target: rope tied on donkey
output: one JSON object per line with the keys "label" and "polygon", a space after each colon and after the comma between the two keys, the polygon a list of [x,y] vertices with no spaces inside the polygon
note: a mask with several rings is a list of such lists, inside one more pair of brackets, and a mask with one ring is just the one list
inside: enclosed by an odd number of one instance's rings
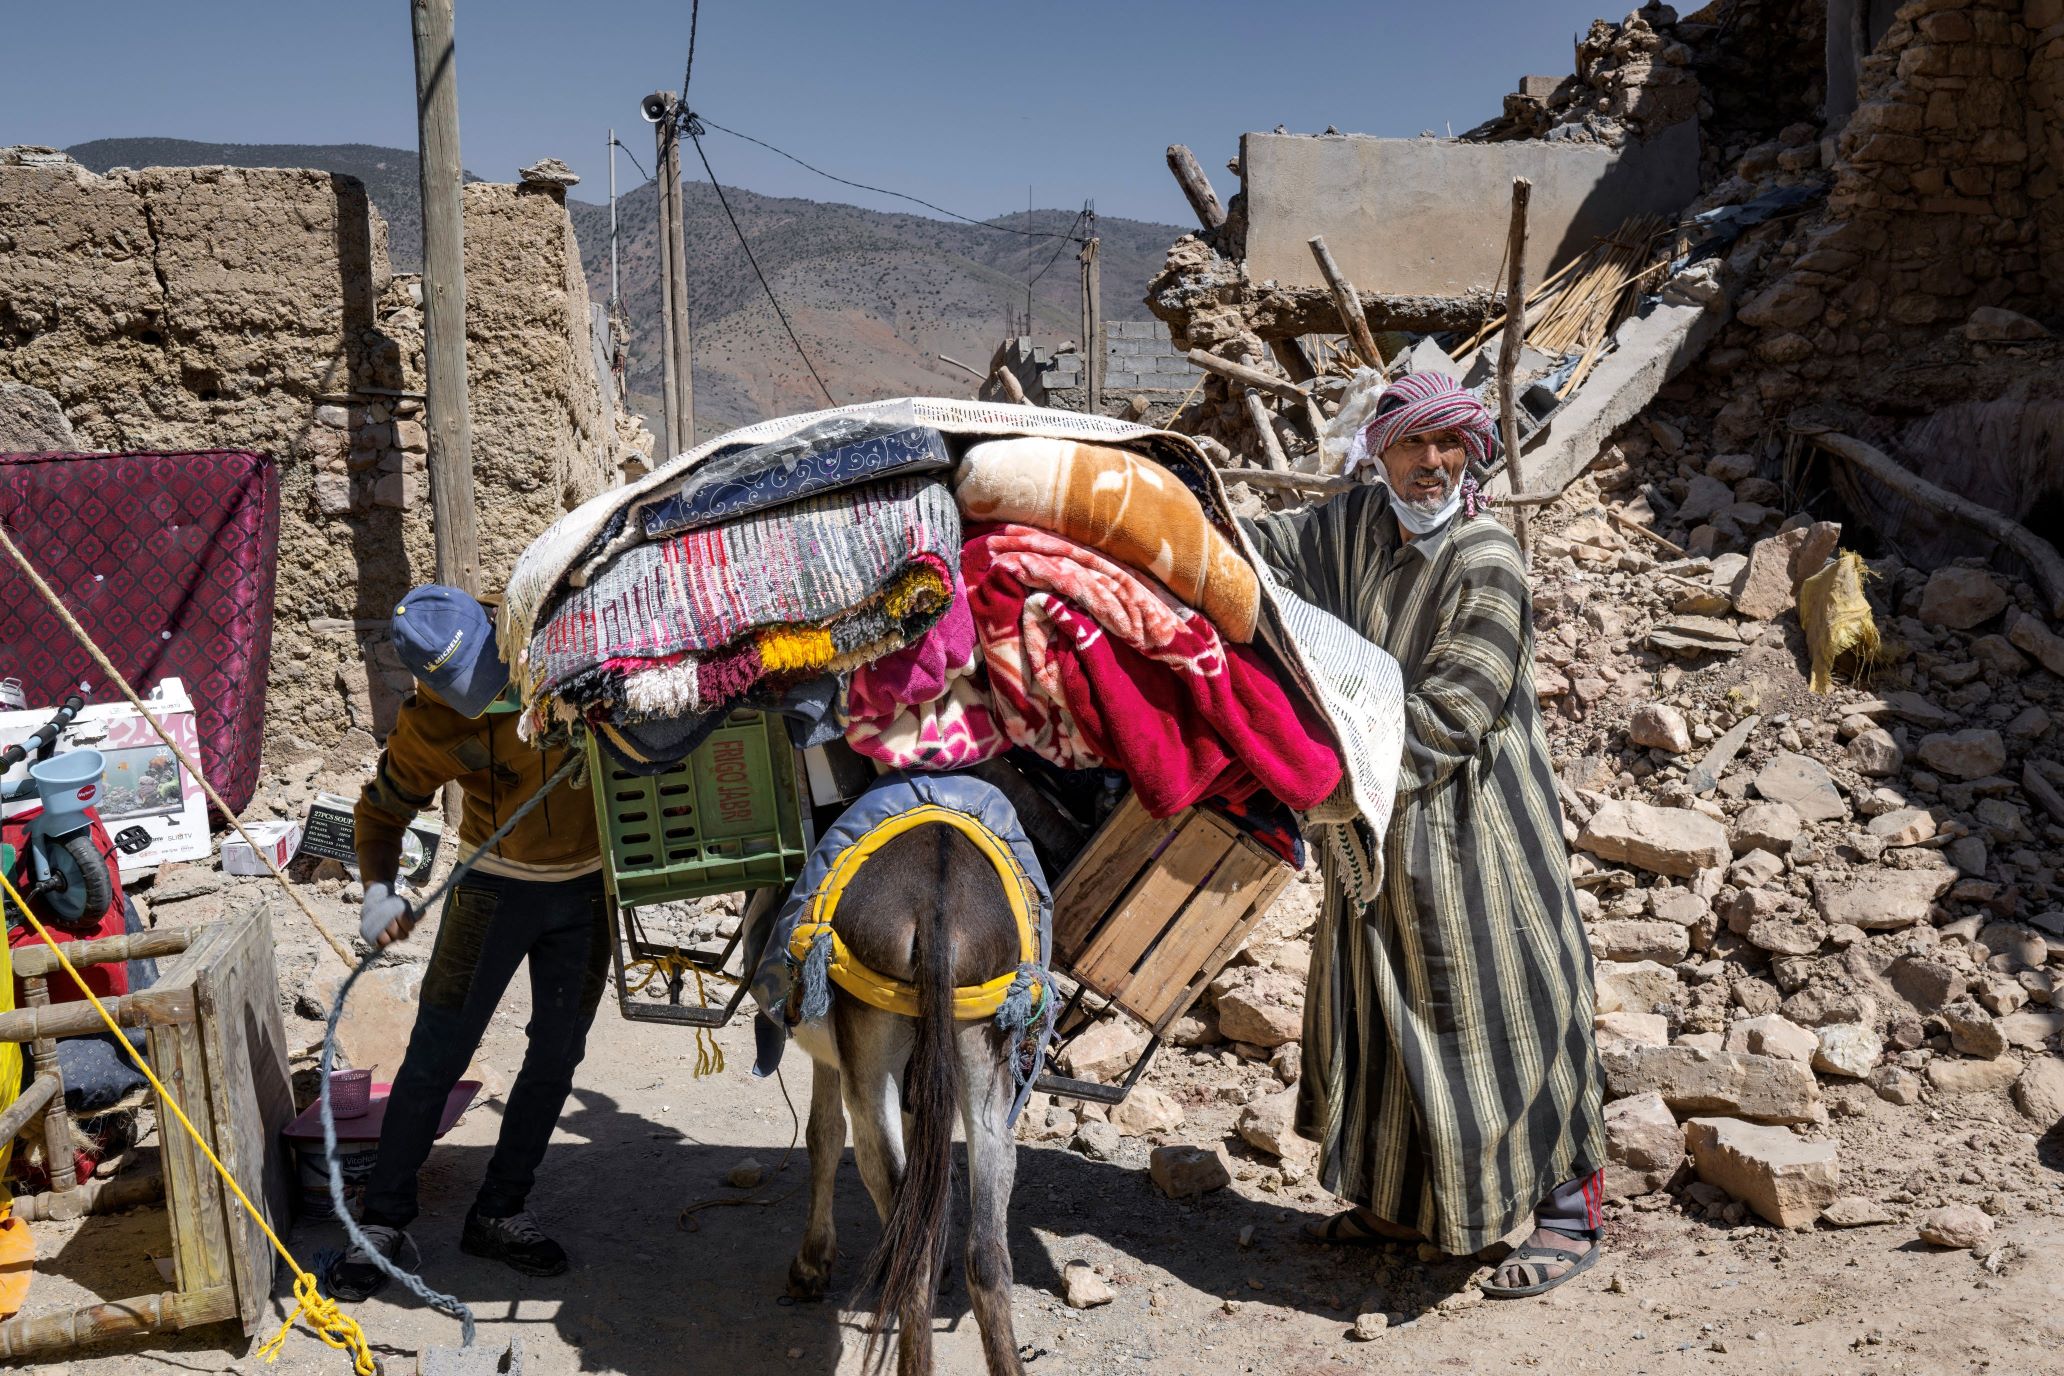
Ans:
{"label": "rope tied on donkey", "polygon": [[996,871],[1019,933],[1019,961],[1009,973],[953,991],[952,1016],[960,1022],[991,1018],[1013,1048],[1012,1071],[1017,1091],[1010,1118],[1021,1112],[1051,1036],[1055,1003],[1050,992],[1051,901],[1040,866],[1008,800],[991,785],[970,775],[894,774],[882,775],[825,834],[785,905],[748,948],[746,962],[762,1012],[756,1022],[758,1053],[753,1076],[763,1078],[776,1069],[790,1026],[829,1015],[833,985],[873,1007],[912,1018],[919,1015],[916,987],[867,967],[853,955],[833,928],[839,903],[861,866],[892,840],[924,825],[947,825],[967,837]]}

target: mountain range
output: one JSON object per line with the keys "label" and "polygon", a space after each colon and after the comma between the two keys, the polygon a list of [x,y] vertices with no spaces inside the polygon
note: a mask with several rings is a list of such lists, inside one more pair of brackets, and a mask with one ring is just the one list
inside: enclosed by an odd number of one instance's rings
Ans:
{"label": "mountain range", "polygon": [[[941,352],[983,369],[1012,316],[1023,320],[1029,281],[1034,332],[1073,339],[1079,336],[1079,275],[1075,244],[1066,240],[1077,212],[1046,209],[972,223],[793,197],[773,197],[726,185],[723,195],[771,290],[833,398],[840,402],[909,394],[970,395],[977,380],[938,359]],[[683,202],[698,435],[705,437],[757,419],[825,405],[824,393],[790,341],[710,182],[684,179]],[[65,150],[87,168],[214,165],[306,167],[358,176],[390,226],[390,258],[397,271],[419,271],[421,223],[417,159],[414,151],[368,145],[241,145],[152,138],[98,140]],[[648,181],[618,198],[618,247],[623,314],[629,340],[628,401],[652,422],[659,409],[660,293],[656,184]],[[1107,319],[1145,319],[1144,289],[1181,227],[1115,218],[1098,218],[1102,310]],[[609,298],[609,207],[568,197],[591,299]]]}

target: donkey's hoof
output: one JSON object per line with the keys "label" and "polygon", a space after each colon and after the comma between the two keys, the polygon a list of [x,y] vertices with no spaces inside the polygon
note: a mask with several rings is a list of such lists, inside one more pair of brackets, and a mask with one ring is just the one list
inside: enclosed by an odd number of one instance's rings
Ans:
{"label": "donkey's hoof", "polygon": [[828,1270],[812,1268],[800,1256],[792,1261],[788,1276],[787,1293],[791,1299],[799,1301],[821,1301],[828,1289]]}

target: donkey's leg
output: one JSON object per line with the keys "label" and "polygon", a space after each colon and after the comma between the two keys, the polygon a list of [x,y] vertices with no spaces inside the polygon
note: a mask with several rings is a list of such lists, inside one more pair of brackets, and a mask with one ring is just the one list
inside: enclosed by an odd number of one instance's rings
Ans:
{"label": "donkey's leg", "polygon": [[836,1064],[813,1060],[813,1082],[807,1141],[810,1169],[810,1203],[804,1239],[789,1271],[788,1294],[798,1300],[817,1300],[823,1298],[836,1251],[834,1209],[835,1178],[846,1144],[846,1119],[841,1094],[841,1072]]}
{"label": "donkey's leg", "polygon": [[959,1036],[962,1078],[962,1111],[967,1139],[971,1203],[966,1255],[966,1280],[990,1376],[1023,1376],[1014,1333],[1011,1303],[1013,1277],[1008,1235],[1008,1210],[1015,1177],[1016,1145],[1007,1119],[1015,1088],[1007,1059],[1010,1049],[999,1049],[996,1034],[988,1024],[979,1022],[965,1025]]}
{"label": "donkey's leg", "polygon": [[834,1000],[846,1110],[850,1118],[856,1163],[881,1219],[887,1219],[905,1172],[905,1145],[901,1081],[914,1041],[911,1021],[858,1004],[839,993]]}

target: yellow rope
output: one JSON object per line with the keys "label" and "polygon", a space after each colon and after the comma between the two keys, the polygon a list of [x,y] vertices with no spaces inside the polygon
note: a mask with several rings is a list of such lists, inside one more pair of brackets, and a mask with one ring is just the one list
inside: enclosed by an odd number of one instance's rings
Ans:
{"label": "yellow rope", "polygon": [[83,648],[198,783],[208,799],[261,860],[348,969],[356,965],[357,960],[329,929],[306,898],[292,885],[271,858],[267,847],[254,840],[208,781],[197,763],[183,750],[67,608],[57,594],[7,534],[4,524],[0,524],[0,544]]}
{"label": "yellow rope", "polygon": [[34,913],[4,872],[0,872],[0,884],[38,937],[49,947],[61,969],[68,975],[157,1093],[160,1105],[171,1112],[276,1251],[295,1273],[294,1293],[297,1305],[275,1336],[257,1349],[267,1363],[274,1362],[297,1318],[306,1317],[315,1336],[330,1347],[351,1353],[355,1376],[374,1376],[378,1369],[360,1325],[319,1290],[317,1278],[299,1264],[148,1063],[124,1035],[120,1027]]}
{"label": "yellow rope", "polygon": [[[682,974],[693,973],[696,982],[700,1007],[710,1007],[702,969],[684,954],[646,956],[625,967],[626,980],[635,970],[646,970],[645,977],[630,989],[633,994],[643,994],[656,982],[668,987]],[[723,1073],[726,1064],[723,1051],[708,1028],[697,1026],[695,1030],[697,1054],[694,1078],[702,1078]]]}

